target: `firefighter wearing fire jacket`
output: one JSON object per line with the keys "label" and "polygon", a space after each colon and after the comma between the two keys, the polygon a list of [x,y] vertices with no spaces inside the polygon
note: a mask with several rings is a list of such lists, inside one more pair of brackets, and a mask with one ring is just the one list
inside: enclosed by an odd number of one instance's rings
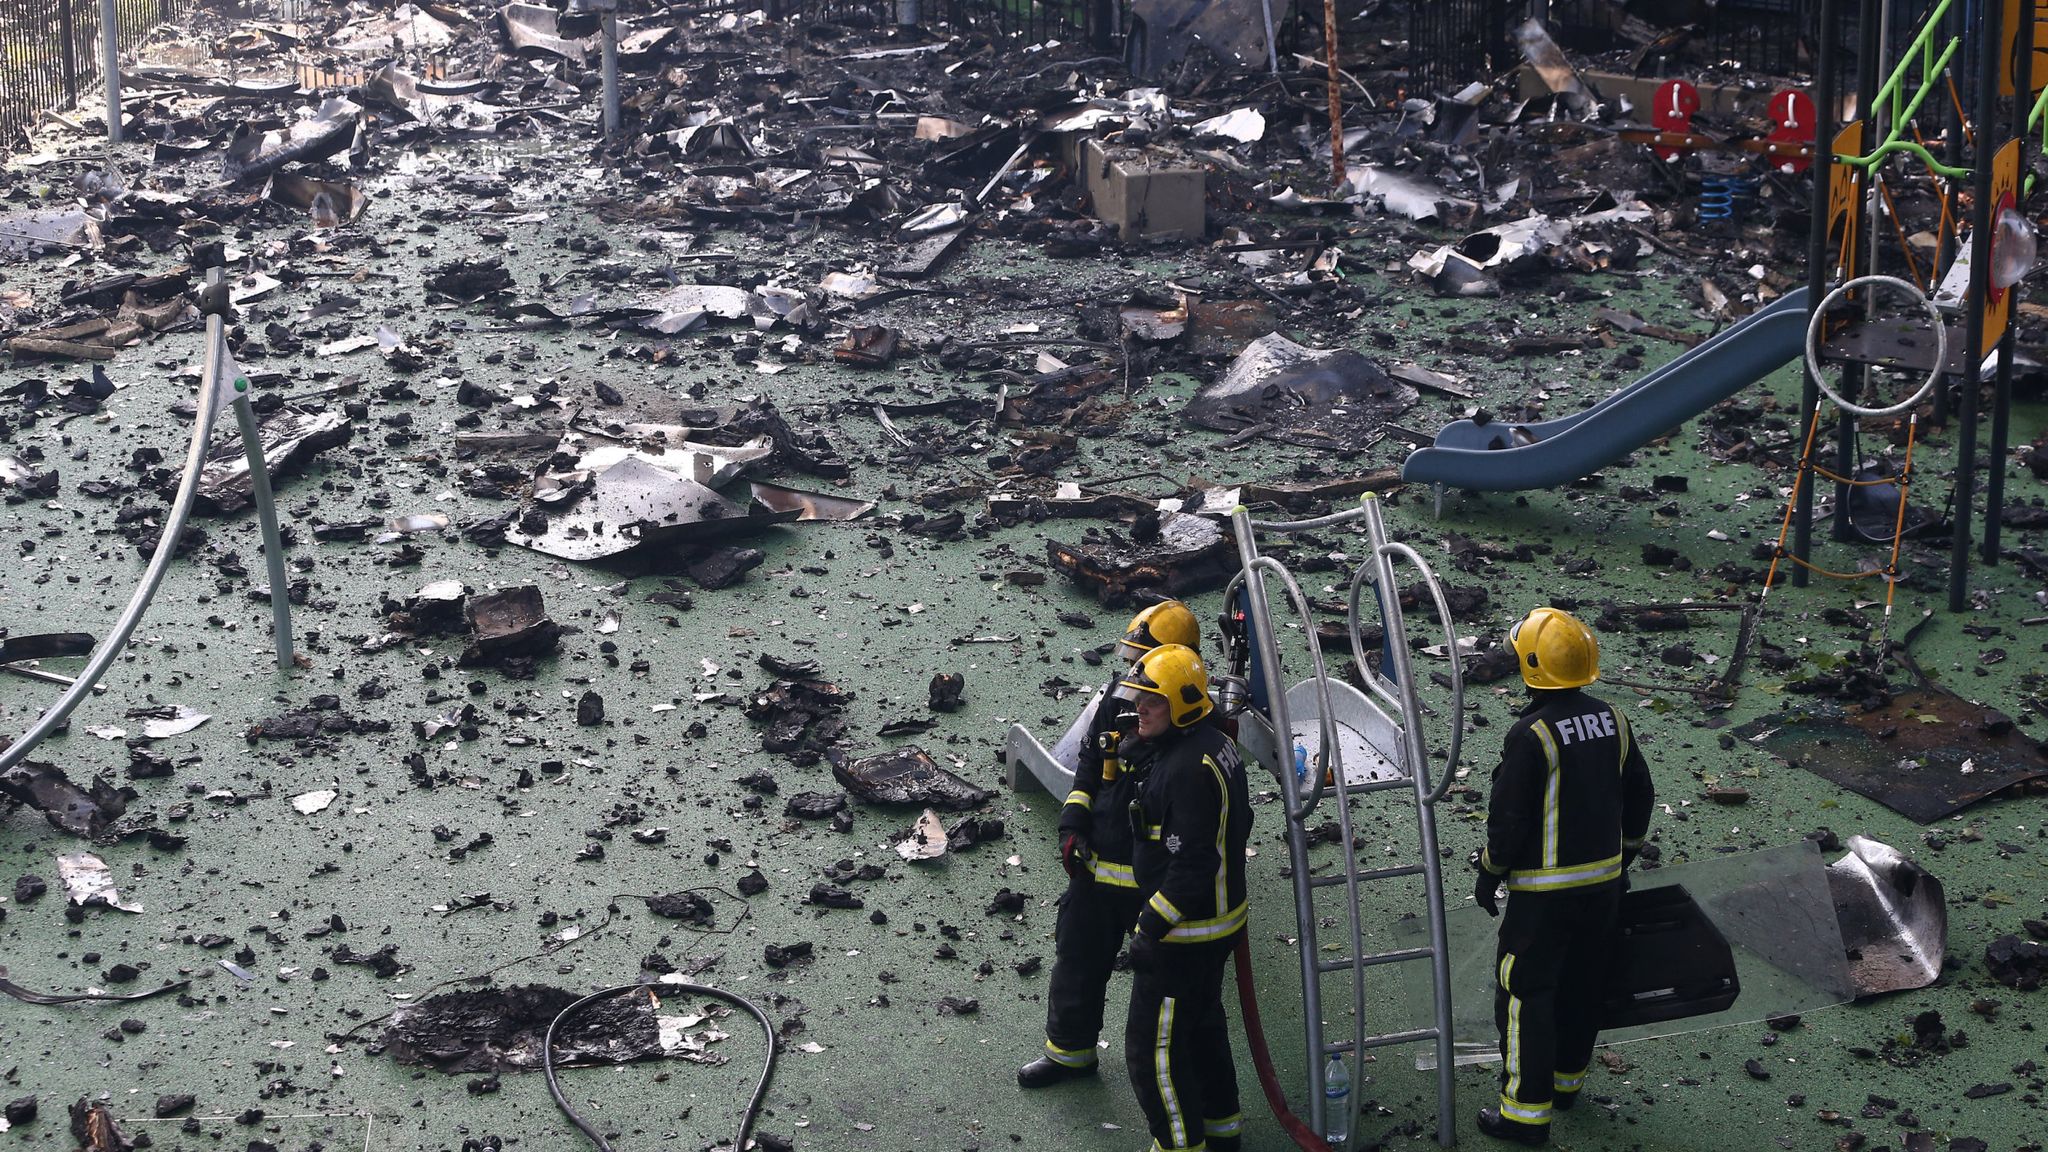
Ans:
{"label": "firefighter wearing fire jacket", "polygon": [[1624,878],[1646,835],[1654,798],[1651,778],[1624,714],[1581,689],[1598,678],[1598,642],[1591,630],[1564,611],[1546,607],[1531,611],[1508,635],[1532,699],[1506,737],[1490,800],[1485,849],[1473,857],[1478,870],[1474,899],[1491,915],[1497,915],[1497,889],[1504,884],[1510,895],[1498,937],[1495,1012],[1504,1063],[1498,1107],[1480,1110],[1478,1128],[1488,1136],[1536,1147],[1546,1143],[1553,1111],[1571,1108],[1578,1098],[1597,1036],[1601,997]]}
{"label": "firefighter wearing fire jacket", "polygon": [[1137,916],[1130,951],[1134,980],[1126,1026],[1125,1049],[1128,1072],[1150,1128],[1154,1149],[1202,1149],[1233,1152],[1241,1146],[1242,1120],[1222,998],[1223,967],[1247,919],[1244,860],[1251,819],[1246,772],[1235,744],[1217,725],[1203,722],[1212,710],[1207,673],[1196,651],[1169,644],[1146,654],[1117,690],[1136,705],[1138,740],[1129,742],[1125,767],[1140,779],[1131,817],[1136,838],[1135,875],[1145,901]]}
{"label": "firefighter wearing fire jacket", "polygon": [[[1137,916],[1140,900],[1132,868],[1132,836],[1128,812],[1135,782],[1123,772],[1117,746],[1135,724],[1128,701],[1113,694],[1117,681],[1112,680],[1092,715],[1078,759],[1074,782],[1059,819],[1061,861],[1070,879],[1060,900],[1055,928],[1055,957],[1049,980],[1045,1053],[1019,1068],[1018,1084],[1028,1090],[1095,1073],[1106,987],[1127,932]],[[1178,601],[1162,601],[1133,617],[1116,648],[1125,661],[1135,661],[1164,644],[1199,647],[1199,625],[1193,613]]]}

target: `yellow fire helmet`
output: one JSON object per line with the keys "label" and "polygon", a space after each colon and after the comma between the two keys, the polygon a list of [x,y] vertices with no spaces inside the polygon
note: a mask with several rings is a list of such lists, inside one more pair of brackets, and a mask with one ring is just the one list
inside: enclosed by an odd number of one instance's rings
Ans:
{"label": "yellow fire helmet", "polygon": [[1538,607],[1511,628],[1508,639],[1517,655],[1521,674],[1527,686],[1533,689],[1570,689],[1590,684],[1599,678],[1599,644],[1593,632],[1573,615],[1551,607]]}
{"label": "yellow fire helmet", "polygon": [[1135,662],[1148,652],[1162,645],[1181,645],[1191,649],[1199,649],[1199,625],[1192,611],[1178,600],[1167,600],[1146,608],[1133,617],[1118,645],[1119,654],[1125,659]]}
{"label": "yellow fire helmet", "polygon": [[1178,644],[1162,644],[1141,656],[1134,667],[1118,683],[1113,695],[1134,702],[1147,694],[1159,696],[1168,702],[1172,724],[1177,728],[1188,728],[1201,721],[1214,707],[1208,692],[1208,674],[1199,654],[1189,647]]}

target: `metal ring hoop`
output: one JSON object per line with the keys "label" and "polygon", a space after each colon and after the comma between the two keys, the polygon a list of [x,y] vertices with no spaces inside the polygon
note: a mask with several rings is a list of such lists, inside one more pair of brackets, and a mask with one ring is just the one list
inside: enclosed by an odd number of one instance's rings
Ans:
{"label": "metal ring hoop", "polygon": [[[1866,275],[1851,279],[1833,289],[1811,313],[1805,345],[1805,364],[1819,390],[1843,410],[1860,417],[1879,417],[1897,414],[1915,406],[1928,394],[1945,372],[1947,335],[1941,312],[1917,285],[1896,277],[1881,275]],[[1817,355],[1822,323],[1828,309],[1851,290],[1864,285],[1891,287],[1909,294],[1926,310],[1931,320],[1935,339],[1934,363],[1927,377],[1912,395],[1899,403],[1880,408],[1865,407],[1846,400],[1831,388],[1822,372]]]}

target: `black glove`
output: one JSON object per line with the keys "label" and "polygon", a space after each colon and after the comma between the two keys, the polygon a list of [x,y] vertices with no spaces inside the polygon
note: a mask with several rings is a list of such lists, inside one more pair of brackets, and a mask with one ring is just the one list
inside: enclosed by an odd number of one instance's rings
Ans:
{"label": "black glove", "polygon": [[1090,863],[1092,847],[1087,837],[1080,832],[1069,832],[1062,837],[1060,843],[1061,862],[1068,875],[1075,879],[1091,876]]}
{"label": "black glove", "polygon": [[1134,933],[1129,946],[1129,966],[1135,972],[1154,972],[1160,967],[1160,944],[1142,933]]}
{"label": "black glove", "polygon": [[1498,890],[1501,883],[1501,877],[1488,871],[1482,862],[1480,853],[1476,852],[1469,858],[1477,873],[1473,895],[1476,902],[1490,917],[1498,917]]}
{"label": "black glove", "polygon": [[1638,849],[1624,848],[1621,859],[1621,891],[1626,892],[1631,891],[1630,869],[1640,853]]}

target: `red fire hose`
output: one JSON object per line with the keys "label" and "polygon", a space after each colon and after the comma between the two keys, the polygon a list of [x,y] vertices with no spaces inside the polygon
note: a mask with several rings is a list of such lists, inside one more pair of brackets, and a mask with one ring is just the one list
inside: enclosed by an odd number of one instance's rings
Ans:
{"label": "red fire hose", "polygon": [[1325,1140],[1291,1112],[1277,1079],[1277,1075],[1265,1042],[1252,971],[1248,930],[1239,933],[1235,948],[1236,981],[1247,1041],[1262,1089],[1272,1112],[1283,1128],[1303,1152],[1332,1152]]}

